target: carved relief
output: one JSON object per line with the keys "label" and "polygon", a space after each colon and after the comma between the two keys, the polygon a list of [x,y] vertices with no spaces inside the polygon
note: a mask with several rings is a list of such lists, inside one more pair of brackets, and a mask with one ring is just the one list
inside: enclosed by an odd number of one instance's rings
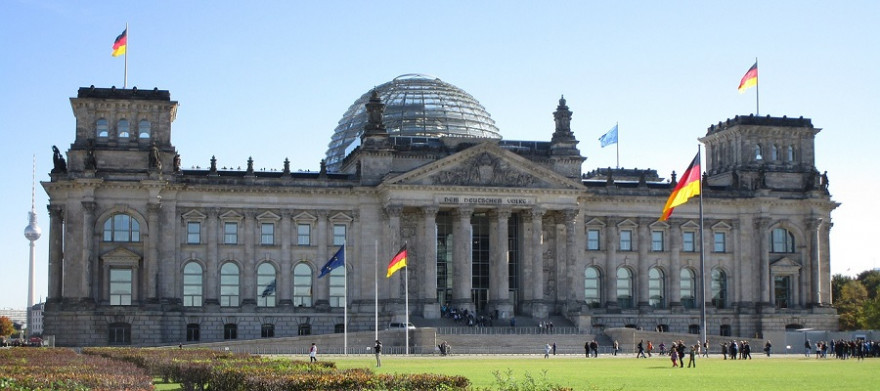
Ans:
{"label": "carved relief", "polygon": [[485,152],[472,158],[449,170],[439,172],[432,177],[434,184],[445,185],[476,186],[530,187],[537,183],[537,178],[529,174],[524,173],[513,167],[508,162]]}

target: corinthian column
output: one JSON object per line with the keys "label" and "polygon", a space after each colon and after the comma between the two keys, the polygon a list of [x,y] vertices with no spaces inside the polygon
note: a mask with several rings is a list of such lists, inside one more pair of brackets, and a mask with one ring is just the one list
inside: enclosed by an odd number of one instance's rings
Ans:
{"label": "corinthian column", "polygon": [[512,314],[513,306],[510,300],[509,289],[509,262],[508,225],[511,211],[508,207],[492,211],[491,216],[495,218],[491,225],[494,225],[494,229],[490,238],[491,244],[490,289],[489,296],[490,302],[490,306],[497,310],[499,315],[503,318]]}
{"label": "corinthian column", "polygon": [[474,208],[460,208],[455,211],[453,216],[455,219],[453,223],[453,244],[454,248],[453,255],[453,284],[454,282],[452,303],[454,307],[467,309],[472,312],[475,308],[471,295],[472,285],[472,232],[471,219]]}

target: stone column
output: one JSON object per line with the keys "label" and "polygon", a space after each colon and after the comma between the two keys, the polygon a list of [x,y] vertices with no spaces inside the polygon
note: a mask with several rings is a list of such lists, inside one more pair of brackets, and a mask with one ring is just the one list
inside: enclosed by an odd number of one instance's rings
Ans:
{"label": "stone column", "polygon": [[47,301],[61,300],[62,296],[63,268],[63,256],[64,214],[64,210],[61,206],[55,205],[51,205],[47,207],[50,217],[49,246],[48,251],[49,255],[48,266],[49,271],[48,282],[48,294]]}
{"label": "stone column", "polygon": [[242,289],[241,295],[242,299],[242,305],[250,304],[255,306],[258,293],[256,291],[256,255],[254,249],[255,231],[254,224],[256,213],[254,210],[245,210],[243,213],[242,230],[238,233],[243,239],[243,244],[242,275],[241,285]]}
{"label": "stone column", "polygon": [[755,230],[755,235],[758,236],[757,241],[759,244],[757,249],[758,253],[756,258],[760,260],[760,269],[759,274],[760,278],[758,282],[760,285],[760,299],[763,306],[768,306],[773,309],[774,304],[771,298],[771,291],[773,283],[770,273],[769,258],[769,234],[768,230],[770,219],[765,217],[754,218]]}
{"label": "stone column", "polygon": [[206,253],[207,259],[205,260],[206,268],[206,274],[205,305],[211,304],[215,305],[219,304],[219,265],[220,261],[218,253],[218,240],[220,235],[218,231],[219,209],[215,208],[207,208],[206,231],[206,238],[207,242]]}
{"label": "stone column", "polygon": [[[667,288],[670,308],[678,308],[682,307],[681,300],[681,256],[683,236],[681,228],[681,221],[677,219],[670,219],[669,223],[671,224],[669,241],[670,245],[670,261],[669,279],[670,283]],[[691,288],[696,289],[696,287]]]}
{"label": "stone column", "polygon": [[532,306],[532,317],[537,318],[546,318],[549,314],[549,306],[544,295],[544,263],[543,254],[544,250],[543,233],[543,218],[546,211],[537,207],[531,210],[532,220],[532,237],[530,242],[532,258],[531,261],[532,267],[529,279],[531,283],[533,303]]}
{"label": "stone column", "polygon": [[[379,274],[387,274],[387,269],[388,263],[403,245],[401,238],[401,228],[400,221],[403,210],[403,207],[399,205],[391,205],[384,208],[389,222],[388,227],[389,231],[387,237],[390,242],[386,257],[380,257],[380,265]],[[403,290],[405,274],[408,270],[398,270],[391,278],[386,278],[389,288],[387,299],[403,299],[405,294]],[[411,263],[413,259],[406,260]],[[386,260],[383,263],[382,259]]]}
{"label": "stone column", "polygon": [[807,226],[808,236],[805,240],[809,248],[810,259],[809,266],[809,274],[803,272],[805,279],[809,279],[809,291],[804,297],[804,304],[812,306],[818,306],[821,301],[820,292],[821,294],[820,277],[820,258],[822,249],[819,241],[820,231],[822,220],[817,218],[806,218],[805,225]]}
{"label": "stone column", "polygon": [[280,227],[281,249],[279,262],[280,266],[280,274],[276,282],[277,300],[277,306],[292,306],[292,296],[291,292],[292,284],[292,263],[291,240],[296,234],[292,227],[292,211],[285,208],[280,211],[281,216]]}
{"label": "stone column", "polygon": [[144,299],[149,300],[158,300],[158,291],[157,287],[161,273],[158,258],[158,251],[160,243],[160,238],[159,215],[161,204],[157,202],[151,202],[147,204],[147,224],[149,228],[149,240],[147,243],[147,248],[145,254],[144,271],[140,273],[146,289],[141,292],[145,292]]}
{"label": "stone column", "polygon": [[649,281],[649,271],[650,262],[648,256],[648,252],[651,247],[651,233],[648,225],[655,220],[646,218],[639,219],[637,245],[638,258],[637,263],[637,274],[633,280],[636,285],[634,294],[636,295],[634,302],[637,303],[638,308],[644,308],[649,306],[649,293],[648,289]]}
{"label": "stone column", "polygon": [[319,268],[329,259],[327,252],[327,247],[330,243],[329,236],[328,220],[329,212],[326,210],[316,210],[317,219],[316,228],[317,259],[313,259],[312,261],[316,268],[316,273],[314,283],[315,288],[314,301],[314,306],[321,310],[329,310],[329,277],[321,278],[316,278],[320,272]]}
{"label": "stone column", "polygon": [[604,289],[603,296],[606,300],[606,307],[618,309],[617,296],[617,263],[616,256],[618,245],[618,229],[617,225],[619,222],[617,218],[609,217],[607,220],[605,240],[606,257],[605,262],[603,280],[602,285]]}
{"label": "stone column", "polygon": [[508,225],[511,212],[510,208],[500,208],[491,212],[493,230],[490,237],[491,245],[490,286],[489,297],[490,303],[490,307],[497,311],[502,320],[512,316],[513,306],[510,299],[509,288],[509,245],[508,241],[509,229]]}
{"label": "stone column", "polygon": [[422,313],[425,319],[438,319],[440,316],[440,309],[437,294],[437,233],[436,216],[439,210],[437,207],[424,207],[423,212],[424,217],[423,224],[423,240],[424,258],[423,262],[420,295],[423,299]]}
{"label": "stone column", "polygon": [[575,287],[579,285],[574,283],[580,279],[579,287],[583,288],[583,273],[582,268],[580,273],[576,273],[577,258],[577,253],[581,248],[577,243],[577,227],[578,209],[565,209],[563,213],[566,237],[565,242],[566,244],[564,278],[558,279],[564,282],[564,286],[560,287],[565,290],[560,297],[566,299],[570,307],[576,305],[577,299],[577,295]]}
{"label": "stone column", "polygon": [[820,254],[818,258],[820,269],[817,274],[819,275],[820,292],[818,296],[820,305],[831,305],[833,301],[831,286],[830,255],[830,230],[833,225],[829,219],[823,219],[823,223],[818,227],[819,235],[819,246]]}
{"label": "stone column", "polygon": [[[99,281],[102,281],[99,275],[100,271],[97,265],[97,260],[94,255],[93,246],[95,242],[94,233],[96,203],[92,201],[82,201],[82,211],[83,211],[81,247],[82,251],[81,256],[82,264],[81,274],[74,279],[76,285],[69,287],[72,294],[68,294],[68,296],[84,298],[89,296],[96,301],[98,301],[100,289],[100,285]],[[132,288],[137,289],[137,284]],[[91,293],[88,291],[91,287]]]}
{"label": "stone column", "polygon": [[473,208],[463,207],[454,211],[453,236],[453,280],[454,282],[452,304],[453,308],[463,308],[473,312],[475,308],[472,298],[472,232],[471,219],[473,212]]}

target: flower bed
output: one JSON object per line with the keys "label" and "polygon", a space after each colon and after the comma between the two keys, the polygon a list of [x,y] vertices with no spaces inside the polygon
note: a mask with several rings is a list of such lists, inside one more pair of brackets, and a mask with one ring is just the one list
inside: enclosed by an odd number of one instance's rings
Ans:
{"label": "flower bed", "polygon": [[98,356],[79,355],[68,349],[26,348],[0,349],[0,390],[118,390],[122,389],[135,391],[142,390],[153,390],[152,380],[145,370],[131,363],[121,362]]}

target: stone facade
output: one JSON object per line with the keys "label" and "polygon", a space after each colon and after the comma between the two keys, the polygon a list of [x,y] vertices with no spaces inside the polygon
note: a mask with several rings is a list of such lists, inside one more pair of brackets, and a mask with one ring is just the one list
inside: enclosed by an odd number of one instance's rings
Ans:
{"label": "stone facade", "polygon": [[[381,125],[382,105],[378,98],[366,105],[371,119],[358,147],[343,160],[339,172],[291,172],[286,161],[282,171],[255,172],[250,161],[245,171],[218,169],[213,158],[209,169],[183,170],[170,134],[177,107],[166,90],[82,88],[71,101],[76,119],[76,138],[43,185],[49,196],[49,294],[44,313],[45,334],[54,335],[58,346],[124,344],[145,345],[334,333],[342,331],[346,297],[349,331],[372,330],[378,296],[379,325],[403,318],[407,295],[411,315],[429,319],[439,318],[444,305],[502,318],[564,316],[591,333],[614,327],[632,327],[684,333],[699,327],[699,300],[708,302],[708,334],[751,335],[802,327],[836,329],[838,315],[830,305],[830,213],[836,207],[827,190],[827,176],[816,171],[812,148],[817,130],[807,118],[738,117],[710,127],[702,142],[706,145],[703,239],[696,200],[679,207],[668,222],[657,220],[675,182],[664,181],[652,170],[597,170],[582,176],[582,157],[570,127],[571,112],[561,99],[554,115],[556,127],[549,142],[445,137],[433,139],[391,136]],[[385,279],[385,264],[404,244],[408,252],[408,268]],[[344,243],[345,266],[319,279],[320,269]],[[706,298],[699,297],[699,248],[705,248]]]}

